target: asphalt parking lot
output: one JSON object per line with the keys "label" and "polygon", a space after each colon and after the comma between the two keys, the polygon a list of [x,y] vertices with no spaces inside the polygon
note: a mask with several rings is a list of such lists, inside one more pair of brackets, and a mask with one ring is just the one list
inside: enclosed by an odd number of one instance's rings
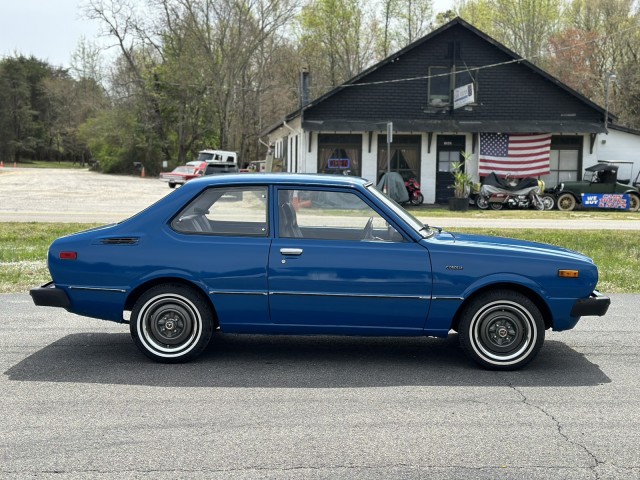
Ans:
{"label": "asphalt parking lot", "polygon": [[[3,408],[0,417],[0,478],[89,479],[153,478],[282,479],[640,479],[640,295],[612,294],[612,306],[605,317],[584,317],[573,331],[547,333],[546,343],[535,362],[516,372],[491,372],[479,369],[465,358],[453,334],[446,340],[423,338],[298,337],[217,335],[205,354],[195,362],[181,366],[150,363],[134,346],[126,326],[72,315],[60,309],[35,307],[27,294],[1,294],[0,299],[0,388]],[[46,170],[38,172],[17,170],[0,174],[0,221],[108,222],[122,220],[172,191],[156,179],[102,176],[85,171]]]}
{"label": "asphalt parking lot", "polygon": [[422,339],[249,336],[218,335],[199,361],[183,365],[152,364],[133,345],[126,326],[76,316],[57,309],[33,306],[28,295],[3,294],[0,336],[1,389],[2,393],[0,478],[75,478],[356,479],[640,479],[640,399],[640,296],[615,294],[607,317],[582,319],[576,330],[549,334],[540,355],[531,365],[517,372],[497,373],[478,369],[464,357],[453,334],[448,340]]}

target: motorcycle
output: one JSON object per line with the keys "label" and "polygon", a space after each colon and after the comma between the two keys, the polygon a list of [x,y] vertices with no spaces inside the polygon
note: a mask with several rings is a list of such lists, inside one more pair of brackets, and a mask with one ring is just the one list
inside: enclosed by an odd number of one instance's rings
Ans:
{"label": "motorcycle", "polygon": [[528,208],[533,207],[538,210],[552,209],[555,203],[554,199],[552,195],[540,195],[544,190],[544,182],[533,177],[518,179],[509,178],[508,176],[503,179],[499,177],[494,173],[490,173],[484,180],[475,202],[479,209],[487,209],[500,210],[505,206],[515,208]]}
{"label": "motorcycle", "polygon": [[420,185],[415,178],[411,178],[405,182],[405,187],[408,193],[409,197],[409,203],[412,205],[417,206],[422,204],[424,200],[423,196],[420,189]]}

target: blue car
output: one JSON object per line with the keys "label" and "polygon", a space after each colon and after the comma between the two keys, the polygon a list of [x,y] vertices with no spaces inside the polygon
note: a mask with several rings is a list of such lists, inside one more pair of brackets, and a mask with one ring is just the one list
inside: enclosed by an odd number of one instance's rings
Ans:
{"label": "blue car", "polygon": [[235,174],[194,179],[135,216],[117,224],[92,229],[54,240],[47,258],[53,282],[30,291],[36,305],[60,307],[76,314],[128,324],[135,344],[148,357],[159,362],[183,362],[197,357],[207,347],[215,332],[259,334],[417,336],[447,337],[452,330],[457,332],[463,351],[483,368],[511,371],[530,362],[541,348],[547,328],[559,331],[573,328],[582,315],[605,315],[611,300],[595,291],[599,272],[591,259],[574,251],[542,244],[502,238],[452,233],[423,224],[364,179],[330,175],[265,174]]}

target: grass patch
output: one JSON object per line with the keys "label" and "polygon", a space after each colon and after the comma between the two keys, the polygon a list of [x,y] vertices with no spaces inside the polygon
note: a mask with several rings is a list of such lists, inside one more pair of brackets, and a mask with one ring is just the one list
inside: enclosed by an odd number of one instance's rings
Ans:
{"label": "grass patch", "polygon": [[[640,293],[640,243],[637,232],[606,230],[595,231],[587,230],[500,229],[455,228],[456,231],[497,236],[503,236],[552,244],[581,252],[593,258],[600,270],[599,290],[609,293]],[[27,292],[30,288],[51,281],[46,265],[47,250],[52,241],[61,236],[97,226],[97,224],[65,224],[8,222],[0,224],[0,293]]]}
{"label": "grass patch", "polygon": [[592,258],[599,269],[599,280],[598,287],[600,291],[611,293],[640,293],[640,232],[630,231],[601,230],[597,231],[585,230],[575,230],[571,231],[544,229],[492,229],[456,228],[455,231],[495,236],[501,236],[546,243],[578,251]]}
{"label": "grass patch", "polygon": [[640,212],[633,212],[618,210],[586,209],[571,211],[548,210],[540,211],[532,209],[507,209],[496,211],[490,209],[486,210],[482,210],[472,207],[466,212],[450,211],[448,207],[425,205],[427,206],[413,207],[406,208],[410,213],[417,217],[427,219],[445,217],[462,218],[485,219],[532,219],[555,220],[640,220]]}
{"label": "grass patch", "polygon": [[96,224],[65,224],[8,222],[0,224],[0,293],[25,293],[31,288],[50,281],[50,277],[46,263],[48,249],[53,240],[59,237],[97,226]]}
{"label": "grass patch", "polygon": [[[78,163],[74,163],[66,161],[46,161],[36,160],[32,161],[24,160],[17,163],[17,168],[42,168],[65,169],[85,169],[90,167],[88,165],[82,166]],[[14,162],[6,162],[4,166],[5,170],[13,168]]]}
{"label": "grass patch", "polygon": [[[442,205],[424,205],[419,207],[403,206],[411,214],[423,220],[428,224],[437,224],[431,220],[437,218],[466,218],[483,220],[500,219],[528,219],[551,220],[583,220],[587,222],[591,220],[616,220],[620,221],[629,220],[640,220],[640,212],[633,212],[618,210],[586,209],[571,211],[548,210],[540,211],[532,209],[508,209],[497,211],[489,209],[481,210],[471,206],[467,212],[453,211]],[[299,210],[310,215],[325,216],[331,216],[336,215],[357,217],[366,215],[366,211],[357,209],[349,210],[343,210],[319,208],[311,208]]]}

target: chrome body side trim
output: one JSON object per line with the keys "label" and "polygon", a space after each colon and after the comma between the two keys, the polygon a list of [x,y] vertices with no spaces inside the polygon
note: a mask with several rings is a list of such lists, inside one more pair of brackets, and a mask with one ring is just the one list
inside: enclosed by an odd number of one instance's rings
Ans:
{"label": "chrome body side trim", "polygon": [[425,295],[426,296],[416,295],[386,295],[382,294],[344,293],[335,293],[313,292],[303,292],[281,291],[268,292],[272,295],[307,296],[315,296],[338,297],[370,298],[391,299],[402,299],[425,300],[431,300],[431,296]]}
{"label": "chrome body side trim", "polygon": [[74,290],[80,290],[99,291],[103,291],[121,293],[126,293],[125,289],[112,288],[98,287],[73,286],[69,286],[69,289]]}
{"label": "chrome body side trim", "polygon": [[460,301],[464,300],[464,297],[444,296],[434,296],[433,295],[432,300],[436,301],[441,300],[456,301]]}
{"label": "chrome body side trim", "polygon": [[263,291],[243,291],[221,290],[210,290],[208,295],[250,295],[267,296],[269,292]]}

